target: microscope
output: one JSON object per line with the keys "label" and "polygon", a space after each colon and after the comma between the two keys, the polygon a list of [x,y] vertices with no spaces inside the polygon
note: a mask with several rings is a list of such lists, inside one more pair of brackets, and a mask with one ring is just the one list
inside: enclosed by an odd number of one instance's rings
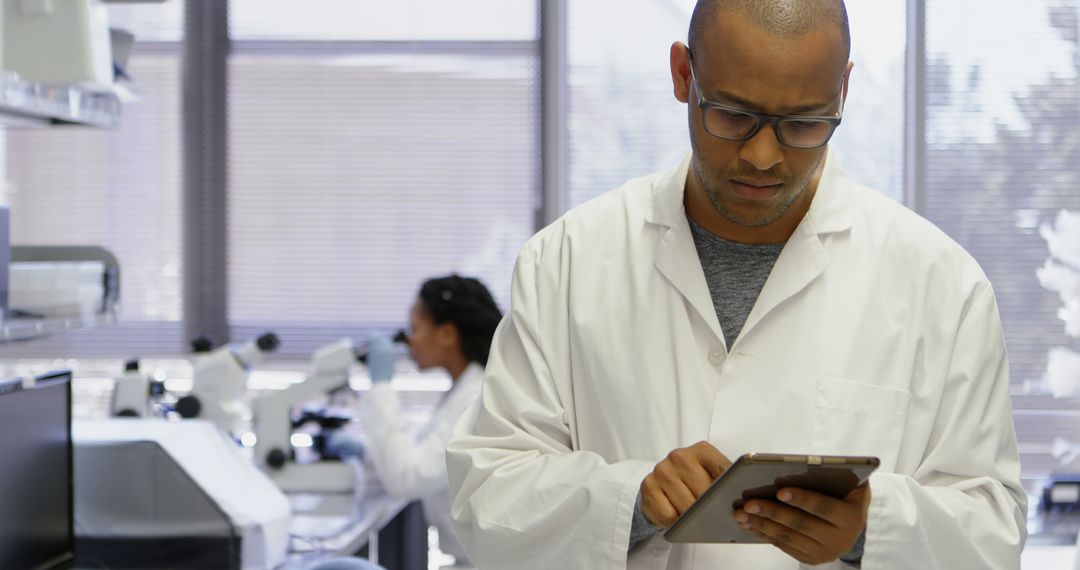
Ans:
{"label": "microscope", "polygon": [[164,383],[151,379],[148,375],[141,372],[138,359],[132,359],[125,362],[124,372],[115,382],[110,405],[111,413],[114,417],[140,417],[144,418],[154,416],[154,399],[161,397],[164,393]]}
{"label": "microscope", "polygon": [[247,410],[243,398],[251,369],[263,360],[265,355],[276,350],[280,343],[278,337],[272,333],[267,333],[240,346],[229,344],[197,356],[194,365],[192,392],[176,401],[176,410],[183,418],[196,418],[209,420],[230,434],[238,434],[239,423],[246,417]]}
{"label": "microscope", "polygon": [[[316,422],[324,433],[315,438],[315,447],[321,453],[319,442],[326,439],[325,432],[345,426],[350,419],[305,411],[296,412],[297,408],[304,404],[349,388],[350,367],[357,362],[366,363],[366,347],[356,347],[351,339],[341,339],[316,351],[313,357],[311,374],[302,382],[256,399],[253,406],[253,419],[256,441],[254,450],[256,463],[286,492],[349,493],[353,492],[356,475],[355,468],[351,465],[324,455],[318,460],[299,464],[291,443],[293,431],[310,422]],[[394,343],[406,342],[405,332],[399,331],[393,338]]]}

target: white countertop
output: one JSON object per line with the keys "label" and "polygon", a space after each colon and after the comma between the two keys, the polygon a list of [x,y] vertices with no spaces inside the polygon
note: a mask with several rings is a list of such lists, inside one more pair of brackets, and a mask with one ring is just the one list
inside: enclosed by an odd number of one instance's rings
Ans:
{"label": "white countertop", "polygon": [[1022,570],[1072,570],[1076,551],[1076,546],[1062,546],[1033,545],[1026,547],[1022,555],[1021,566]]}

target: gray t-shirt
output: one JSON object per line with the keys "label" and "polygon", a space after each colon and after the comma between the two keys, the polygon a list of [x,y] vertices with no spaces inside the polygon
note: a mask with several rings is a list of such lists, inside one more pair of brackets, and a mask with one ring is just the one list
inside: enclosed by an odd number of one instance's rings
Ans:
{"label": "gray t-shirt", "polygon": [[745,244],[724,239],[710,233],[688,217],[697,251],[711,295],[715,311],[729,349],[733,346],[785,244]]}

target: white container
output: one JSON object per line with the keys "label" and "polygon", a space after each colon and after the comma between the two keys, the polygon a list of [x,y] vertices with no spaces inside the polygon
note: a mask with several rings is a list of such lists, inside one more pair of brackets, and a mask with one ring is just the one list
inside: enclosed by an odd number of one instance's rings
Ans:
{"label": "white container", "polygon": [[113,84],[113,65],[107,9],[99,0],[1,0],[3,5],[2,28],[4,69],[16,73],[25,80],[39,83],[65,85],[79,85],[86,88],[107,88]]}
{"label": "white container", "polygon": [[100,262],[19,262],[10,264],[10,282],[9,305],[11,309],[51,318],[87,317],[103,312],[104,288],[104,264]]}

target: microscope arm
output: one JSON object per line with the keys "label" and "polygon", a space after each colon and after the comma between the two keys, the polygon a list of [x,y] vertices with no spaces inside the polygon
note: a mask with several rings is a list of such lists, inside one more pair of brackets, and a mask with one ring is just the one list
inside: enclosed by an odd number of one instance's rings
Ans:
{"label": "microscope arm", "polygon": [[291,445],[290,440],[293,428],[292,419],[292,411],[295,406],[348,386],[348,374],[322,374],[307,377],[303,382],[292,385],[285,389],[257,398],[254,403],[254,423],[256,439],[255,452],[257,464],[273,469],[281,468],[290,458]]}

